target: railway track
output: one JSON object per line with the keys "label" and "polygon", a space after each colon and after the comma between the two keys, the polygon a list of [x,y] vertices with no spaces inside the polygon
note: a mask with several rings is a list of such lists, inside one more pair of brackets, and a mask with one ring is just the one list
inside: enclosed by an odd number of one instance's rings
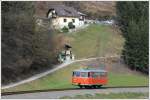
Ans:
{"label": "railway track", "polygon": [[[47,92],[60,91],[74,90],[81,90],[92,89],[96,89],[94,88],[81,88],[83,89],[79,88],[66,88],[62,89],[52,89],[38,90],[24,91],[10,92],[5,92],[1,93],[1,96],[10,95],[20,94],[33,93],[43,92]],[[111,87],[107,86],[109,87],[105,87],[97,88],[98,89],[104,89],[117,88],[142,88],[147,87],[147,88],[150,86],[121,86]]]}

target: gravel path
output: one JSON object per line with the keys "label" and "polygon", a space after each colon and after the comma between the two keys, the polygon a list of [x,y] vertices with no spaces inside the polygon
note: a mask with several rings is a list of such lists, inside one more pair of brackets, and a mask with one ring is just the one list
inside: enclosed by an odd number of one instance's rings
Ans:
{"label": "gravel path", "polygon": [[[76,60],[68,62],[58,65],[52,69],[49,70],[45,72],[38,74],[35,75],[27,79],[14,83],[8,84],[10,85],[2,86],[1,89],[5,89],[16,86],[22,84],[32,81],[47,75],[48,74],[49,74],[56,71],[69,65],[76,62],[87,61],[97,59],[103,59],[108,57],[94,57],[96,58],[91,58]],[[109,58],[114,57],[121,57],[117,55],[114,56],[109,56]]]}
{"label": "gravel path", "polygon": [[72,96],[79,95],[90,94],[92,95],[96,93],[123,93],[127,92],[138,93],[147,93],[149,92],[149,88],[147,87],[141,88],[137,87],[139,88],[115,88],[99,89],[91,89],[75,90],[71,90],[61,91],[45,92],[32,93],[22,94],[10,95],[2,96],[2,99],[57,99],[64,96]]}

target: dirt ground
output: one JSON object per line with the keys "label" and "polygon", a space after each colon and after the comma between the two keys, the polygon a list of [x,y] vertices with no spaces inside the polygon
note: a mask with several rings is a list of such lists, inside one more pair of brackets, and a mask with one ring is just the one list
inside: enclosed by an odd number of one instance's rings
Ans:
{"label": "dirt ground", "polygon": [[99,59],[88,61],[80,62],[79,64],[82,66],[88,66],[90,69],[91,67],[94,68],[92,67],[96,68],[105,69],[109,72],[119,73],[124,74],[122,73],[127,74],[135,74],[140,75],[138,74],[142,75],[146,75],[141,72],[135,70],[131,70],[124,62],[123,60],[119,58],[114,58],[116,59],[112,58],[114,59]]}

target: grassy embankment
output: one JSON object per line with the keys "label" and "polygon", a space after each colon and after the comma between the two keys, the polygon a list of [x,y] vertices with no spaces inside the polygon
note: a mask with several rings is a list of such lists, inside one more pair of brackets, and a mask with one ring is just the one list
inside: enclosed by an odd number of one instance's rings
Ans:
{"label": "grassy embankment", "polygon": [[[88,27],[84,30],[82,30],[78,32],[67,35],[65,36],[72,38],[71,41],[72,39],[71,43],[73,47],[73,51],[76,56],[76,58],[85,58],[94,56],[98,56],[111,55],[120,54],[123,44],[124,40],[120,34],[115,31],[117,30],[115,30],[109,26],[93,25]],[[27,83],[14,87],[8,89],[2,90],[2,92],[7,91],[19,91],[45,89],[65,88],[76,87],[72,85],[71,84],[71,79],[72,71],[75,69],[81,68],[81,65],[77,63],[70,65],[67,67],[59,70],[42,78],[36,80],[31,82]],[[123,86],[134,85],[132,86],[141,85],[148,85],[148,78],[144,76],[138,75],[136,75],[132,73],[128,74],[124,74],[113,72],[109,72],[109,82],[107,86]]]}
{"label": "grassy embankment", "polygon": [[[71,64],[73,65],[69,65],[69,66],[59,70],[42,78],[36,80],[28,83],[23,84],[18,86],[3,90],[2,92],[11,91],[34,90],[49,89],[66,88],[73,88],[73,87],[75,88],[76,86],[73,86],[71,83],[71,78],[73,69],[74,70],[83,67],[79,64]],[[137,75],[133,73],[124,74],[112,72],[109,72],[108,76],[109,80],[107,87],[108,86],[139,86],[148,85],[148,77],[146,77],[143,75]]]}
{"label": "grassy embankment", "polygon": [[122,36],[118,33],[116,29],[111,27],[112,26],[96,25],[91,25],[85,29],[78,32],[67,35],[68,36],[71,38],[72,38],[71,44],[73,47],[73,49],[72,49],[77,59],[78,58],[84,58],[96,56],[102,56],[120,54],[123,46],[124,40]]}

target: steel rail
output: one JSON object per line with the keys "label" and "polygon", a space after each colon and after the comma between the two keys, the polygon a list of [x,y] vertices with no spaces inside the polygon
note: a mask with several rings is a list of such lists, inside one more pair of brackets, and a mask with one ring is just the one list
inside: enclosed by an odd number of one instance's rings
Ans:
{"label": "steel rail", "polygon": [[107,87],[95,88],[71,88],[57,89],[50,89],[40,90],[36,90],[24,91],[10,92],[3,92],[2,91],[1,96],[9,95],[20,94],[32,93],[43,92],[48,92],[61,91],[74,90],[80,90],[93,89],[103,89],[116,88],[142,88],[146,87],[149,88],[149,86],[105,86]]}

